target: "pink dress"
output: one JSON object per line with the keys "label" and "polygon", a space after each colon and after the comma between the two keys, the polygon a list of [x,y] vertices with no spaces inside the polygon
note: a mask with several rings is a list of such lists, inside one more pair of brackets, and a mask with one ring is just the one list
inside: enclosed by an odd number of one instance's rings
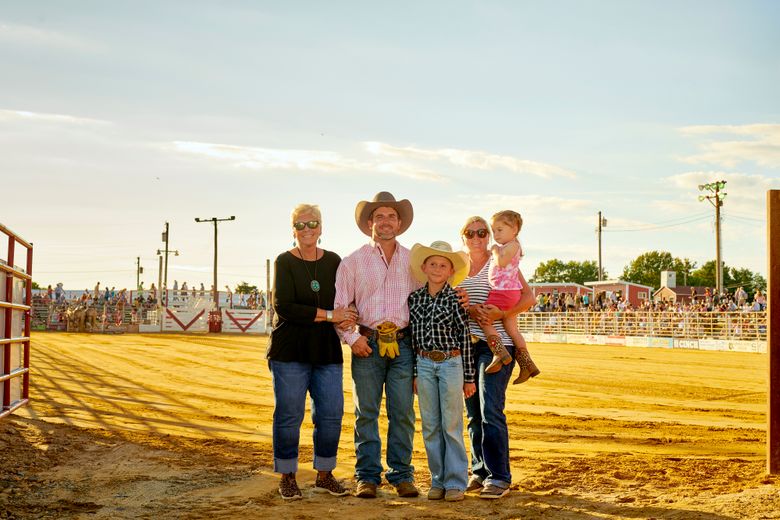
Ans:
{"label": "pink dress", "polygon": [[[519,262],[523,255],[521,246],[506,266],[500,267],[491,256],[488,272],[488,279],[491,286],[491,290],[486,301],[483,303],[494,305],[502,310],[506,310],[515,306],[520,299],[523,287],[518,277],[519,271]],[[500,249],[505,247],[510,243],[498,246]]]}

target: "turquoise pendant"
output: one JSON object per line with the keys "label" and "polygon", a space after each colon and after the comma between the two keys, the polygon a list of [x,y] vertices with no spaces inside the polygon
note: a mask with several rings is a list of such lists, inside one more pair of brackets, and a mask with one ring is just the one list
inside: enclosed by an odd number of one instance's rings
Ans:
{"label": "turquoise pendant", "polygon": [[313,292],[317,293],[320,289],[320,285],[318,281],[316,280],[312,280],[310,284],[310,286]]}

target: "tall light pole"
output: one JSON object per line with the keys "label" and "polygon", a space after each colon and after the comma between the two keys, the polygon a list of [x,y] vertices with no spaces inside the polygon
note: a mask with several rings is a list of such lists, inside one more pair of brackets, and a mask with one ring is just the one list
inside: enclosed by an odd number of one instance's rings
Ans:
{"label": "tall light pole", "polygon": [[721,246],[721,228],[720,207],[723,206],[723,199],[728,195],[720,190],[725,189],[726,181],[718,181],[700,185],[698,187],[700,191],[709,191],[713,195],[701,195],[697,198],[700,202],[706,199],[714,206],[715,210],[716,240],[716,292],[719,296],[723,289],[723,266],[721,258],[722,251]]}
{"label": "tall light pole", "polygon": [[230,217],[221,219],[214,217],[207,219],[194,218],[196,223],[213,222],[214,228],[214,254],[213,277],[213,301],[215,305],[215,310],[219,309],[218,287],[217,282],[218,240],[217,242],[218,232],[218,222],[225,221],[234,221],[236,217],[231,215]]}
{"label": "tall light pole", "polygon": [[[179,250],[169,250],[169,224],[166,220],[165,225],[165,229],[162,234],[162,241],[166,246],[162,252],[164,257],[164,268],[163,281],[160,287],[160,300],[167,308],[168,302],[167,280],[168,276],[168,254],[173,253],[177,256],[179,256]],[[161,254],[161,252],[158,248],[157,255]]]}
{"label": "tall light pole", "polygon": [[601,281],[603,280],[602,255],[602,227],[607,227],[607,219],[602,217],[602,213],[600,210],[598,213],[598,223],[597,227],[598,241],[598,280]]}

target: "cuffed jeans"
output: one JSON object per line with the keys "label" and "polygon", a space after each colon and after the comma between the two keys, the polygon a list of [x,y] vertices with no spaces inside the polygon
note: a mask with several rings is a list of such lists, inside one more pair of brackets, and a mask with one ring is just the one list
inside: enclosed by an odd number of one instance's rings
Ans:
{"label": "cuffed jeans", "polygon": [[269,368],[272,374],[275,402],[273,425],[274,471],[278,473],[295,473],[298,469],[298,455],[301,423],[304,417],[307,391],[311,397],[311,412],[314,429],[313,433],[314,455],[313,467],[319,471],[330,471],[335,469],[344,408],[343,387],[343,364],[315,365],[296,362],[282,362],[269,360]]}
{"label": "cuffed jeans", "polygon": [[[486,485],[491,484],[501,488],[507,488],[511,483],[511,474],[509,460],[509,447],[508,428],[504,411],[507,386],[515,363],[511,363],[502,367],[497,373],[485,374],[485,367],[491,363],[493,355],[486,342],[481,340],[474,347],[474,355],[476,367],[476,380],[477,392],[470,398],[466,400],[466,406],[471,449],[471,473],[480,477]],[[507,348],[512,356],[515,348],[510,344]]]}
{"label": "cuffed jeans", "polygon": [[388,425],[386,461],[389,468],[384,477],[393,485],[414,480],[414,468],[411,463],[415,420],[413,404],[413,353],[407,336],[398,341],[400,354],[394,359],[379,356],[379,349],[375,340],[368,340],[373,353],[364,359],[353,355],[351,368],[354,387],[355,417],[354,439],[356,454],[355,479],[380,485],[383,468],[381,460],[381,444],[378,421],[383,390],[386,395],[386,410]]}
{"label": "cuffed jeans", "polygon": [[435,488],[465,490],[467,485],[468,465],[463,434],[463,359],[459,356],[438,363],[423,357],[417,358],[417,389],[423,436],[431,478],[431,486]]}

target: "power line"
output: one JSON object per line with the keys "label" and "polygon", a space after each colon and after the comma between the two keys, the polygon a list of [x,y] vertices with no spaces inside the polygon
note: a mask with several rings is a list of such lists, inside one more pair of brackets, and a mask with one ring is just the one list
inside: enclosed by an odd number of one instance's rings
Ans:
{"label": "power line", "polygon": [[688,220],[662,225],[660,223],[657,225],[649,225],[645,227],[629,228],[618,229],[610,228],[605,229],[604,232],[634,232],[649,231],[685,225],[709,219],[712,217],[708,213],[697,216],[684,217]]}

